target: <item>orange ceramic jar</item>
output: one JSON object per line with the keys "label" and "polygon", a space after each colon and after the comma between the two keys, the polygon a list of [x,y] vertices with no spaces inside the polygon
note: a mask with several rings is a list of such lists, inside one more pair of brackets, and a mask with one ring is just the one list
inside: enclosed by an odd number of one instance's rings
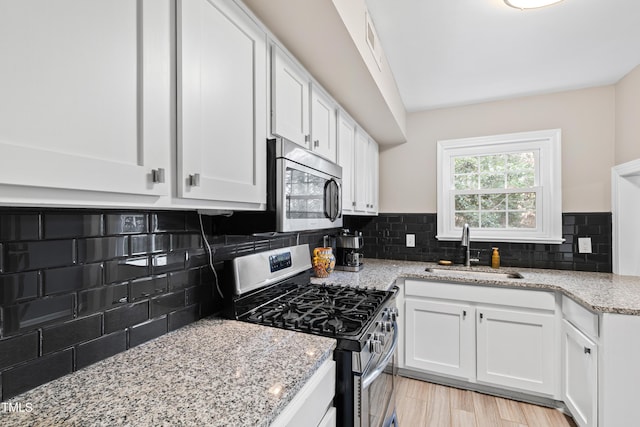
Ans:
{"label": "orange ceramic jar", "polygon": [[316,276],[321,278],[328,277],[330,273],[334,270],[335,264],[335,257],[332,252],[332,247],[319,247],[314,249],[313,254],[313,268]]}

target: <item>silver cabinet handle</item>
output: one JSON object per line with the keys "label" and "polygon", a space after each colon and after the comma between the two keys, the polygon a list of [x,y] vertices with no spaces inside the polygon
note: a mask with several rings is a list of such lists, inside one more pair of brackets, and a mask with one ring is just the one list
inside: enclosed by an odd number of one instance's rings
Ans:
{"label": "silver cabinet handle", "polygon": [[320,144],[319,140],[314,140],[314,148],[318,148]]}
{"label": "silver cabinet handle", "polygon": [[310,140],[310,135],[308,134],[307,133],[304,137],[305,142],[309,142]]}
{"label": "silver cabinet handle", "polygon": [[195,187],[200,186],[200,174],[198,173],[194,173],[196,174],[189,175],[188,180],[188,185]]}
{"label": "silver cabinet handle", "polygon": [[463,310],[463,319],[466,318],[467,313],[466,310]]}
{"label": "silver cabinet handle", "polygon": [[587,347],[584,347],[584,353],[587,354],[591,354],[591,349]]}
{"label": "silver cabinet handle", "polygon": [[165,169],[163,168],[160,168],[156,169],[152,169],[151,174],[153,183],[164,183],[165,181]]}

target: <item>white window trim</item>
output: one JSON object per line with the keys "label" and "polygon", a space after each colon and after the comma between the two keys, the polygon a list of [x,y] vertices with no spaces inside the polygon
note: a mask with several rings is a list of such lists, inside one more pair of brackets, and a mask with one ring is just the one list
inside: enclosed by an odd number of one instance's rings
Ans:
{"label": "white window trim", "polygon": [[460,227],[455,227],[453,211],[454,205],[450,190],[452,186],[451,178],[452,158],[456,156],[467,156],[533,149],[538,150],[540,158],[539,183],[535,183],[541,188],[542,197],[537,202],[537,215],[538,225],[537,229],[499,230],[491,230],[475,228],[471,230],[471,241],[506,242],[539,243],[558,244],[563,243],[562,232],[561,129],[546,130],[438,141],[437,146],[437,240],[460,240],[462,231]]}

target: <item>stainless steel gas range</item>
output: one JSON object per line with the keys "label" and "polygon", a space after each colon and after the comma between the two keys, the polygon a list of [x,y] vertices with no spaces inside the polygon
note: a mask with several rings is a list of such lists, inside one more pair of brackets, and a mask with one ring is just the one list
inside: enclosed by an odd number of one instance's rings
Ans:
{"label": "stainless steel gas range", "polygon": [[228,297],[225,306],[227,315],[238,320],[335,338],[337,345],[334,355],[337,371],[335,400],[338,426],[388,426],[397,424],[395,413],[396,350],[398,339],[395,300],[396,289],[388,291],[333,285],[319,285],[311,283],[310,251],[308,245],[300,245],[250,255],[234,259],[227,267],[232,270],[233,280],[225,280],[225,293]]}

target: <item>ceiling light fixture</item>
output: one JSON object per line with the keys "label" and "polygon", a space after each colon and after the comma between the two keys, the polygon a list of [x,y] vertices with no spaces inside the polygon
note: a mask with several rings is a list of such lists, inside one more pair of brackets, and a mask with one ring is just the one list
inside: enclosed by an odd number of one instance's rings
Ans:
{"label": "ceiling light fixture", "polygon": [[551,5],[557,3],[563,0],[503,0],[507,5],[519,9],[527,9],[538,8]]}

